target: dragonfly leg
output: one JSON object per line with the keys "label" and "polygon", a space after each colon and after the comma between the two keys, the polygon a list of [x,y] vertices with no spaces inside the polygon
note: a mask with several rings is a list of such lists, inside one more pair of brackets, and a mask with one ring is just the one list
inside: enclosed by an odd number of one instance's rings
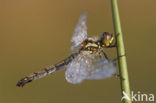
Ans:
{"label": "dragonfly leg", "polygon": [[114,44],[107,47],[108,48],[112,48],[117,47],[117,43]]}
{"label": "dragonfly leg", "polygon": [[122,75],[118,74],[117,75],[116,73],[112,75],[118,78],[122,78],[120,79],[124,80],[126,79],[120,76]]}
{"label": "dragonfly leg", "polygon": [[104,56],[108,61],[109,59],[107,55],[104,51],[102,51]]}
{"label": "dragonfly leg", "polygon": [[119,78],[120,76],[121,75],[116,73],[112,75],[116,77]]}
{"label": "dragonfly leg", "polygon": [[126,56],[125,53],[124,55],[118,56],[114,59],[112,61],[114,62],[118,60],[120,58]]}
{"label": "dragonfly leg", "polygon": [[[125,78],[123,78],[120,74],[116,74],[115,72],[114,76],[123,80],[125,80]],[[113,60],[112,61],[114,62],[120,58],[120,57],[127,56],[125,54],[120,56],[119,56]]]}

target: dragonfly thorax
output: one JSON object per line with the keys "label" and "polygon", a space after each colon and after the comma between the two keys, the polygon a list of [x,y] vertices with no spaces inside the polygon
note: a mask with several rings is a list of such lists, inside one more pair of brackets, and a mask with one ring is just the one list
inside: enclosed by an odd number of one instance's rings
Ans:
{"label": "dragonfly thorax", "polygon": [[101,47],[100,42],[97,40],[85,39],[87,40],[85,40],[81,43],[81,47],[80,52],[84,54],[90,54],[98,52]]}
{"label": "dragonfly thorax", "polygon": [[89,38],[85,40],[81,43],[81,47],[80,51],[82,54],[82,52],[86,54],[87,53],[88,54],[89,53],[90,54],[95,53],[106,47],[108,47],[112,45],[114,39],[113,35],[109,32],[104,32],[99,40],[96,38],[97,39],[93,38]]}

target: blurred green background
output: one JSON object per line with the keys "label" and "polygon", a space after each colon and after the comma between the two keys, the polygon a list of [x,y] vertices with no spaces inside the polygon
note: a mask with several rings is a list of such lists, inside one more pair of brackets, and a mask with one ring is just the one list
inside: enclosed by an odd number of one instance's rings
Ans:
{"label": "blurred green background", "polygon": [[[121,95],[120,86],[120,82],[118,78],[114,77],[102,80],[85,80],[82,84],[76,85],[68,84],[64,77],[65,69],[41,79],[33,82],[27,85],[23,88],[19,88],[15,86],[19,79],[46,66],[56,63],[71,54],[70,48],[72,44],[70,41],[72,34],[80,14],[84,11],[88,11],[88,19],[87,23],[89,36],[100,36],[103,31],[109,31],[113,33],[113,26],[111,8],[110,0],[0,0],[0,103],[72,103],[120,103]],[[156,74],[156,53],[156,28],[156,0],[119,0],[119,4],[120,16],[124,37],[129,73],[131,89],[135,92],[139,91],[142,93],[152,93],[156,95],[156,80],[155,82]],[[106,53],[112,58],[116,58],[116,49],[110,49]]]}

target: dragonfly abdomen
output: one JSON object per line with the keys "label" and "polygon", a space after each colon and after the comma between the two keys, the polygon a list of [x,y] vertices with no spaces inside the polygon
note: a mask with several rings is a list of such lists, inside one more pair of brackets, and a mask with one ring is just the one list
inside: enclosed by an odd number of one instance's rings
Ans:
{"label": "dragonfly abdomen", "polygon": [[37,72],[31,74],[25,77],[18,81],[18,84],[17,82],[16,86],[21,87],[22,87],[26,84],[36,79],[42,78],[43,77],[47,75],[48,74],[50,74],[56,71],[61,69],[66,65],[70,63],[75,57],[78,53],[74,53],[70,55],[70,56],[63,60],[55,64],[48,67],[44,68]]}
{"label": "dragonfly abdomen", "polygon": [[17,82],[16,86],[21,87],[22,87],[26,84],[36,79],[42,78],[42,77],[46,76],[46,75],[51,73],[55,71],[56,71],[56,67],[54,65],[53,67],[49,66],[50,67],[44,68],[41,70],[37,72],[35,72],[25,77],[18,81],[18,84]]}

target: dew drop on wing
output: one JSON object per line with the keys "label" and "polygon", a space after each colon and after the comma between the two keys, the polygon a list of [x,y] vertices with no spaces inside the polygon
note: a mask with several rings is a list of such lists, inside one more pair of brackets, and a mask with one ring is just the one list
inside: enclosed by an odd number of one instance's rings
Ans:
{"label": "dew drop on wing", "polygon": [[114,75],[116,71],[116,66],[115,62],[110,61],[102,58],[99,58],[99,63],[97,69],[93,70],[93,71],[92,75],[88,76],[87,80],[88,79],[101,79],[108,78]]}
{"label": "dew drop on wing", "polygon": [[86,78],[86,74],[84,70],[86,69],[81,69],[86,67],[86,66],[83,62],[82,64],[82,60],[78,61],[78,57],[80,56],[77,57],[68,65],[65,73],[66,79],[69,83],[76,84],[80,83]]}
{"label": "dew drop on wing", "polygon": [[110,77],[114,74],[115,74],[116,70],[116,66],[114,62],[101,58],[95,58],[91,55],[87,56],[84,56],[80,55],[74,59],[67,67],[65,75],[66,76],[66,80],[70,83],[75,84],[81,83],[83,80],[88,79],[102,79]]}

